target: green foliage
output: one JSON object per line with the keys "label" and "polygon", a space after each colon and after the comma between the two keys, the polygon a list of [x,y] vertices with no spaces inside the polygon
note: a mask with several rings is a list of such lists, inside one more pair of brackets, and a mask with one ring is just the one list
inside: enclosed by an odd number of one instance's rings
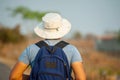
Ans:
{"label": "green foliage", "polygon": [[120,29],[118,32],[118,38],[117,36],[119,43],[120,41]]}
{"label": "green foliage", "polygon": [[21,6],[19,7],[17,7],[17,8],[13,10],[13,16],[16,16],[17,14],[21,14],[24,20],[25,19],[36,20],[41,21],[43,16],[48,12],[43,12],[33,11],[25,7]]}
{"label": "green foliage", "polygon": [[19,25],[17,26],[13,29],[7,28],[4,27],[0,28],[0,42],[5,43],[15,43],[25,39],[25,37],[24,36],[20,34],[19,27],[20,29]]}

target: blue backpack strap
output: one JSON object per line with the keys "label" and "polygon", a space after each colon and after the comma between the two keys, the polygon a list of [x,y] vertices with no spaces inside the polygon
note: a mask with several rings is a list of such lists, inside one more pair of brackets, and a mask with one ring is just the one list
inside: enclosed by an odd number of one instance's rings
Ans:
{"label": "blue backpack strap", "polygon": [[[54,46],[56,46],[62,48],[63,48],[68,45],[70,44],[64,41],[61,41]],[[71,75],[71,70],[69,71],[70,66],[65,67],[66,69],[68,80],[73,80],[72,76]],[[68,66],[69,64],[68,63],[68,59],[67,62]]]}

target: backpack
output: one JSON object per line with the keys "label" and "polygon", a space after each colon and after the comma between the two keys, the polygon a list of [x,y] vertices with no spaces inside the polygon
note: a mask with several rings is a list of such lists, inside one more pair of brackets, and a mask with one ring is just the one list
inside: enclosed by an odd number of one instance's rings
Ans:
{"label": "backpack", "polygon": [[62,41],[61,41],[55,45],[54,46],[50,46],[43,41],[39,41],[39,42],[35,44],[39,47],[40,47],[40,49],[37,54],[35,58],[34,65],[31,71],[30,78],[30,80],[72,80],[71,75],[71,73],[70,66],[69,66],[67,58],[63,50],[64,47],[69,44],[69,43]]}

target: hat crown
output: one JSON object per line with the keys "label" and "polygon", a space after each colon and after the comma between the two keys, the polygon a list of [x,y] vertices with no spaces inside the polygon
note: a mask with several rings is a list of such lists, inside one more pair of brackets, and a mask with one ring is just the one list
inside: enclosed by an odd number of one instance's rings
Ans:
{"label": "hat crown", "polygon": [[63,18],[57,13],[47,13],[46,15],[42,17],[42,21],[38,26],[37,24],[36,28],[34,28],[35,33],[40,37],[42,38],[49,39],[57,39],[62,37],[67,34],[70,30],[71,28],[71,24],[67,19]]}
{"label": "hat crown", "polygon": [[62,19],[60,15],[56,13],[49,13],[45,15],[42,19],[44,26],[45,29],[54,29],[58,28],[62,26]]}

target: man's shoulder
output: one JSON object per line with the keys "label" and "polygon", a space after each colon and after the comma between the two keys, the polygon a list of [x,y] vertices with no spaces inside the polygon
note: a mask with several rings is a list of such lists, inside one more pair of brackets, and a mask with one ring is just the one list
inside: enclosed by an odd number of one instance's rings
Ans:
{"label": "man's shoulder", "polygon": [[29,51],[34,50],[38,50],[40,48],[35,44],[31,44],[27,46],[27,49],[31,50]]}
{"label": "man's shoulder", "polygon": [[69,51],[73,50],[76,50],[77,49],[76,46],[72,45],[73,44],[69,44],[63,49],[66,50],[71,50]]}

